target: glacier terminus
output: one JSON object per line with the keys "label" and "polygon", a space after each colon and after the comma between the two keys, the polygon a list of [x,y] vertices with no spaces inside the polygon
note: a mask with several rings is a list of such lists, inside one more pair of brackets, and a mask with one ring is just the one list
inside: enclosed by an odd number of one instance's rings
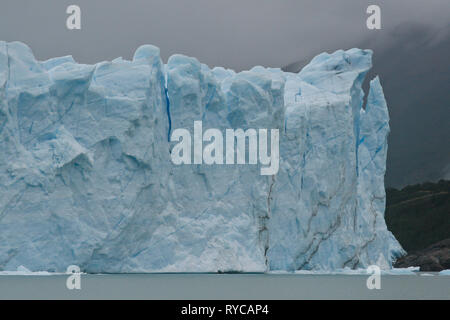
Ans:
{"label": "glacier terminus", "polygon": [[[11,271],[23,266],[32,271],[64,272],[69,265],[78,265],[84,273],[169,272],[262,272],[275,271],[355,269],[375,265],[387,270],[404,251],[387,227],[384,220],[385,198],[384,179],[389,128],[389,115],[379,77],[372,79],[366,100],[362,85],[371,64],[372,51],[356,49],[319,54],[297,74],[259,66],[239,73],[220,67],[211,68],[192,57],[173,55],[164,65],[157,47],[146,45],[139,47],[130,61],[120,58],[91,65],[76,63],[71,55],[38,62],[29,47],[21,42],[1,42],[0,47],[0,271]],[[195,121],[202,121],[203,129],[277,129],[279,133],[279,168],[274,175],[260,175],[262,164],[212,165],[203,164],[177,165],[170,160],[175,143],[170,141],[171,134],[180,127],[193,131]]]}

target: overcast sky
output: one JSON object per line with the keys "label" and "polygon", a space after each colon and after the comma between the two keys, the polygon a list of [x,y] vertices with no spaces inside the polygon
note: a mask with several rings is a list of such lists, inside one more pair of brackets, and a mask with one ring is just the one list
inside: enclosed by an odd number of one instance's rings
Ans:
{"label": "overcast sky", "polygon": [[[201,0],[68,0],[0,0],[0,40],[19,40],[29,44],[38,59],[42,60],[57,56],[72,54],[78,62],[93,63],[118,57],[131,58],[136,48],[142,44],[153,44],[160,47],[164,62],[171,54],[180,53],[197,57],[200,61],[211,66],[221,65],[239,70],[258,65],[281,67],[323,51],[356,46],[367,37],[376,35],[381,38],[396,26],[405,22],[415,22],[440,28],[447,27],[450,15],[450,0],[389,0],[385,1],[347,0]],[[369,4],[377,4],[381,7],[382,21],[382,30],[376,31],[366,29],[366,9]],[[80,5],[82,14],[82,30],[66,30],[66,7],[71,4]]]}
{"label": "overcast sky", "polygon": [[[94,63],[119,57],[131,59],[137,47],[143,44],[152,44],[160,47],[162,59],[166,62],[170,55],[177,53],[193,56],[210,66],[223,66],[240,71],[258,65],[269,67],[286,67],[290,71],[297,71],[314,56],[322,52],[355,47],[374,49],[374,67],[368,78],[380,74],[388,102],[391,121],[386,181],[388,186],[401,186],[450,176],[450,147],[441,144],[450,134],[448,124],[450,98],[448,89],[450,44],[450,0],[231,0],[0,0],[0,40],[22,41],[29,45],[39,60],[71,54],[80,63]],[[66,30],[66,9],[71,3],[81,7],[81,30]],[[368,30],[366,26],[367,6],[374,3],[381,7],[381,30]]]}

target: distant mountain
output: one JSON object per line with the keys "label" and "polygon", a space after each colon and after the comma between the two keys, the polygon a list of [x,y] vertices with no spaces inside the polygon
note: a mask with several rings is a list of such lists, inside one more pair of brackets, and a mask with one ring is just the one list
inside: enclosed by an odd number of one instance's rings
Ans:
{"label": "distant mountain", "polygon": [[[389,145],[387,162],[386,185],[392,187],[397,187],[428,181],[436,181],[450,177],[450,31],[450,24],[447,28],[438,30],[415,24],[404,24],[390,31],[386,30],[367,39],[363,42],[354,46],[362,48],[369,48],[374,51],[373,62],[374,67],[368,74],[364,88],[368,93],[368,81],[379,74],[389,108],[391,132],[389,138]],[[291,64],[282,69],[286,71],[298,72],[310,58]]]}
{"label": "distant mountain", "polygon": [[440,241],[450,238],[450,181],[441,180],[437,183],[425,183],[406,187],[401,190],[390,188],[386,189],[386,207],[385,218],[388,229],[393,233],[406,251],[412,252],[424,249],[429,246]]}

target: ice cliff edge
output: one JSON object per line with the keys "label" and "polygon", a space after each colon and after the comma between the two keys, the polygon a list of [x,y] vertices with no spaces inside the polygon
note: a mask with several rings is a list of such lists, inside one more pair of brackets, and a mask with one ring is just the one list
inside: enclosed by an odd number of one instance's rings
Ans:
{"label": "ice cliff edge", "polygon": [[[258,67],[238,73],[222,68],[211,69],[191,57],[173,55],[164,66],[157,47],[147,45],[138,48],[132,61],[117,59],[92,65],[78,64],[69,56],[38,62],[28,47],[21,42],[0,43],[0,270],[15,270],[22,265],[33,271],[65,271],[68,265],[78,265],[85,272],[189,272],[296,270],[330,270],[347,267],[356,268],[376,264],[383,268],[391,268],[393,260],[405,252],[387,228],[384,219],[385,198],[384,181],[389,125],[389,116],[379,78],[372,79],[364,110],[362,83],[371,65],[371,51],[356,49],[319,54],[299,74],[285,73],[278,69]],[[277,128],[280,133],[280,158],[278,174],[271,176],[260,176],[259,165],[222,166],[208,165],[174,165],[170,159],[170,133],[177,128],[191,128],[195,120],[202,120],[205,128]]]}

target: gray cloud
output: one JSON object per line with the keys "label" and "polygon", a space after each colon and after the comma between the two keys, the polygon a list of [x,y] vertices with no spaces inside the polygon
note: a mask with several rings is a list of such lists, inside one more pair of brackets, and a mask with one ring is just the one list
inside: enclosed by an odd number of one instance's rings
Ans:
{"label": "gray cloud", "polygon": [[[270,0],[166,0],[162,1],[120,0],[0,0],[0,40],[19,40],[28,44],[39,60],[71,54],[78,62],[91,63],[113,59],[119,56],[130,59],[137,47],[143,44],[153,44],[160,47],[163,61],[176,52],[194,56],[211,67],[218,65],[240,70],[257,65],[280,67],[291,65],[291,71],[297,71],[315,55],[321,52],[354,47],[370,48],[374,50],[374,68],[368,78],[380,73],[389,106],[391,121],[386,181],[387,185],[398,186],[449,176],[450,147],[443,142],[450,134],[448,124],[448,100],[450,34],[450,1],[446,0]],[[82,31],[70,31],[66,29],[66,7],[71,4],[80,5],[82,12]],[[382,15],[382,30],[367,30],[366,25],[366,9],[369,4],[379,4]]]}
{"label": "gray cloud", "polygon": [[[41,59],[70,54],[79,62],[92,63],[117,57],[131,58],[135,49],[142,44],[153,44],[159,46],[164,60],[174,53],[181,53],[195,57],[211,66],[220,65],[240,70],[256,65],[280,67],[322,51],[356,46],[366,37],[376,32],[382,37],[397,25],[408,21],[432,25],[438,27],[447,23],[450,11],[450,2],[446,0],[349,1],[293,0],[167,0],[161,1],[125,0],[16,0],[12,1],[0,0],[0,40],[20,40],[30,45],[37,58]],[[365,25],[366,15],[365,10],[369,4],[379,4],[382,11],[382,31],[367,31]],[[65,10],[70,3],[80,5],[82,12],[82,31],[68,31],[65,26],[66,15]]]}

